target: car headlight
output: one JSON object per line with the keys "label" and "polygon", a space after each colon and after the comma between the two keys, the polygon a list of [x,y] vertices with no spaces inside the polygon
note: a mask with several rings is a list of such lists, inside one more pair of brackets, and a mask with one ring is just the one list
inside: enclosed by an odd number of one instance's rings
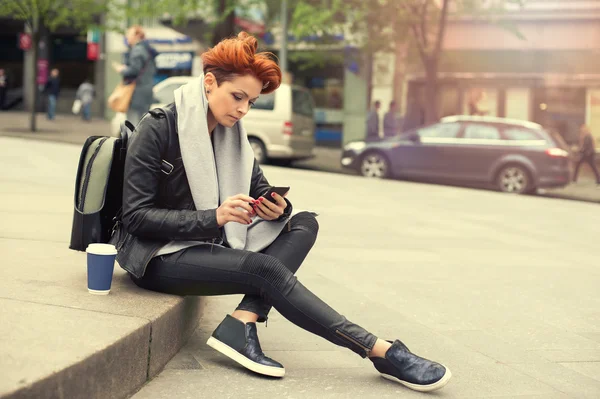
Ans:
{"label": "car headlight", "polygon": [[344,148],[347,150],[349,150],[360,151],[366,147],[366,143],[364,142],[350,142],[352,143],[348,143]]}

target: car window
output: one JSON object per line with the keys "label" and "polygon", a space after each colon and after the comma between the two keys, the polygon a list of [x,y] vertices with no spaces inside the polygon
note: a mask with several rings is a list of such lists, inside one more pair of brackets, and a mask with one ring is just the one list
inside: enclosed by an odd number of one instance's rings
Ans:
{"label": "car window", "polygon": [[490,125],[478,124],[468,124],[465,128],[463,136],[464,138],[473,139],[480,139],[493,140],[500,139],[500,135],[499,130],[495,127]]}
{"label": "car window", "polygon": [[540,140],[541,138],[538,133],[531,130],[516,127],[512,127],[504,130],[504,135],[507,140],[515,140],[519,141],[534,140]]}
{"label": "car window", "polygon": [[420,138],[456,138],[457,135],[460,129],[460,123],[441,123],[426,127],[418,130],[417,132]]}
{"label": "car window", "polygon": [[169,84],[165,86],[159,90],[154,93],[154,97],[159,104],[169,104],[174,102],[174,91],[183,85],[185,83],[172,83],[174,84]]}
{"label": "car window", "polygon": [[268,94],[260,95],[258,99],[256,100],[254,104],[253,109],[269,110],[274,110],[275,97],[275,93],[270,93]]}
{"label": "car window", "polygon": [[558,146],[562,149],[569,151],[570,147],[569,146],[564,139],[558,132],[550,131],[547,130],[546,132],[555,143]]}
{"label": "car window", "polygon": [[303,90],[292,89],[292,112],[298,114],[310,117],[314,116],[313,106],[313,102],[312,98],[308,92]]}

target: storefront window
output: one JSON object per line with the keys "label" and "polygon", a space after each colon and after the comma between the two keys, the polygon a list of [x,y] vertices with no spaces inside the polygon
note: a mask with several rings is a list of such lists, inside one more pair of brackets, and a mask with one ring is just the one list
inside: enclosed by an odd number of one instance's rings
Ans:
{"label": "storefront window", "polygon": [[331,78],[314,78],[309,81],[308,87],[315,102],[315,106],[318,108],[335,109],[343,109],[343,83],[341,79]]}
{"label": "storefront window", "polygon": [[482,116],[497,116],[498,104],[498,90],[493,88],[487,88],[477,87],[469,89],[465,92],[463,104],[463,114],[467,115]]}
{"label": "storefront window", "polygon": [[459,90],[455,87],[445,87],[440,90],[440,116],[442,117],[455,115],[460,114],[461,110],[460,111]]}
{"label": "storefront window", "polygon": [[528,88],[506,88],[505,117],[508,118],[529,121],[530,119],[531,97],[531,90]]}
{"label": "storefront window", "polygon": [[586,90],[582,88],[552,87],[545,88],[536,88],[534,91],[534,121],[559,133],[565,140],[569,144],[577,143],[580,126],[585,123],[586,101]]}

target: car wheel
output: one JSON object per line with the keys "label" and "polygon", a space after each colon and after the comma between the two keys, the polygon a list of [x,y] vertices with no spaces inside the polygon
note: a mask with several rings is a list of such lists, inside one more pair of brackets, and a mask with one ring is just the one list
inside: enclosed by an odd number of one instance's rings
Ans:
{"label": "car wheel", "polygon": [[508,193],[521,194],[530,192],[532,187],[530,175],[526,168],[518,165],[508,165],[503,167],[497,175],[496,184],[500,191]]}
{"label": "car wheel", "polygon": [[376,152],[372,152],[364,155],[361,161],[360,166],[360,171],[361,175],[371,178],[385,178],[389,176],[390,169],[390,165],[388,160],[383,154]]}
{"label": "car wheel", "polygon": [[262,141],[259,139],[252,137],[249,140],[251,146],[254,153],[255,158],[259,164],[263,164],[267,162],[267,156],[266,149]]}

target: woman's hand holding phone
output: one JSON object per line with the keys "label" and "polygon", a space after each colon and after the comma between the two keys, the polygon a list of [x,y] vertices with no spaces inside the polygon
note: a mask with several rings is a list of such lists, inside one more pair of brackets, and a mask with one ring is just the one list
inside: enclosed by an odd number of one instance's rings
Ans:
{"label": "woman's hand holding phone", "polygon": [[287,206],[287,204],[284,198],[287,194],[287,192],[281,195],[271,191],[264,195],[270,195],[274,202],[270,201],[266,197],[261,197],[253,203],[253,208],[257,215],[263,219],[269,221],[278,219],[284,212]]}
{"label": "woman's hand holding phone", "polygon": [[217,208],[217,222],[220,227],[229,222],[235,222],[247,225],[252,224],[252,218],[255,214],[254,208],[250,205],[255,203],[258,201],[247,195],[239,194],[228,198]]}

